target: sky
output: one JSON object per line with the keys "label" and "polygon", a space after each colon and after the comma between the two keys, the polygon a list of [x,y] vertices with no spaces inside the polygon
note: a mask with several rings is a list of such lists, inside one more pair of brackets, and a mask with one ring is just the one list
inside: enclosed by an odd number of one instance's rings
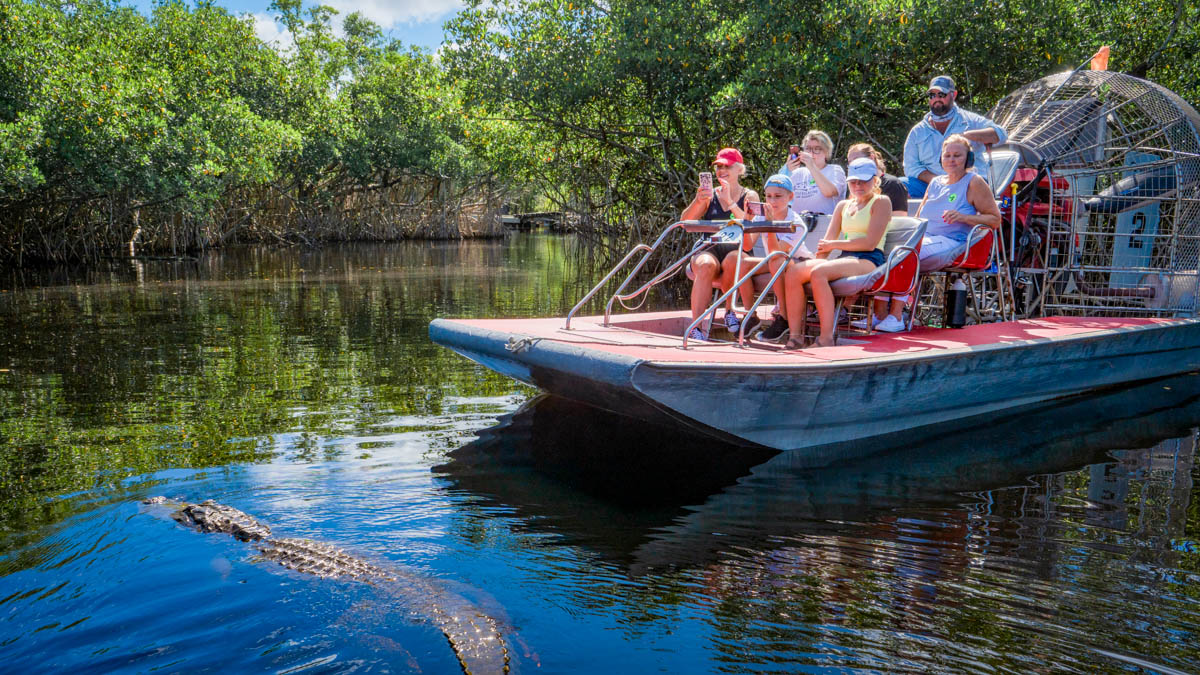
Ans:
{"label": "sky", "polygon": [[[387,37],[400,40],[405,46],[414,45],[424,47],[431,52],[436,51],[443,41],[442,23],[464,6],[460,0],[324,0],[318,3],[305,0],[305,7],[322,4],[338,9],[341,17],[356,11],[381,26]],[[273,21],[268,10],[271,0],[216,0],[215,4],[225,7],[236,15],[247,13],[254,16],[257,34],[267,42],[286,38],[281,26]],[[151,0],[125,0],[131,5],[148,14],[152,6]]]}

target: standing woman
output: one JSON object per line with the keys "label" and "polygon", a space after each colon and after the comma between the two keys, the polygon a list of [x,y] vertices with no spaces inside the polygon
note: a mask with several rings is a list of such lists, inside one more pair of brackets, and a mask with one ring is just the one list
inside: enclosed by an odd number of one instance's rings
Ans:
{"label": "standing woman", "polygon": [[[693,200],[681,213],[680,220],[713,220],[744,219],[748,216],[744,210],[746,201],[760,201],[757,192],[741,186],[739,182],[746,170],[741,152],[735,148],[723,148],[712,162],[717,185],[712,190],[700,185]],[[724,280],[732,279],[733,272],[723,276],[724,267],[737,265],[737,243],[715,244],[692,257],[690,265],[694,277],[690,300],[693,321],[701,316],[709,304],[714,281],[722,281],[722,292],[729,291]],[[734,332],[740,327],[740,321],[728,305],[725,315],[725,326]],[[688,336],[689,340],[708,340],[708,335],[697,326]],[[744,238],[743,246],[747,254],[752,248],[756,237],[751,235]]]}
{"label": "standing woman", "polygon": [[[789,266],[786,272],[786,313],[788,317],[802,318],[806,301],[804,285],[810,283],[819,318],[820,333],[813,347],[833,346],[833,332],[836,326],[835,303],[830,283],[838,279],[867,273],[885,262],[882,242],[892,210],[890,199],[880,193],[877,163],[865,156],[851,163],[848,179],[850,197],[838,203],[825,236],[818,244],[816,259]],[[802,348],[803,335],[792,333],[784,349]],[[832,260],[828,257],[835,250],[841,251],[840,256]]]}
{"label": "standing woman", "polygon": [[[792,180],[793,190],[792,210],[797,213],[809,212],[821,214],[832,214],[839,201],[845,198],[847,190],[846,173],[840,165],[828,163],[833,156],[833,142],[827,133],[813,129],[806,134],[800,146],[793,146],[787,162],[779,173],[786,175]],[[786,313],[786,289],[781,295],[778,283],[775,291],[784,313],[775,317],[774,321],[763,331],[762,338],[768,340],[778,340],[789,328],[789,321],[797,322],[798,318]]]}

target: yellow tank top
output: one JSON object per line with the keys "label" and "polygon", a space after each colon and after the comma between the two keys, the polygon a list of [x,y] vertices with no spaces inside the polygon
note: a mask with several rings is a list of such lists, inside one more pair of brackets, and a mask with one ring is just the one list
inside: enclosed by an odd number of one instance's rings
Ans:
{"label": "yellow tank top", "polygon": [[[843,239],[852,240],[867,236],[869,230],[871,209],[879,195],[875,194],[868,203],[853,214],[847,217],[847,208],[854,203],[849,199],[847,205],[843,207],[841,223],[841,230]],[[883,236],[875,249],[883,251]]]}

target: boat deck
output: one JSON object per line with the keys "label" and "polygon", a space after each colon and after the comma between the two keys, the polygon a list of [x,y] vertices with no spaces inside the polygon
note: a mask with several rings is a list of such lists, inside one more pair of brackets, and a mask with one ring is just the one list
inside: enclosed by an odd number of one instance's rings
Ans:
{"label": "boat deck", "polygon": [[[535,341],[550,340],[564,344],[660,363],[775,365],[825,364],[839,361],[876,360],[889,357],[907,357],[959,350],[975,350],[1054,340],[1116,330],[1156,326],[1189,321],[1185,319],[1104,317],[1055,317],[968,326],[962,329],[917,328],[907,333],[843,334],[836,347],[784,351],[781,345],[747,340],[746,347],[738,347],[735,336],[731,341],[689,342],[687,350],[681,348],[681,333],[690,321],[690,314],[686,310],[613,316],[608,327],[601,325],[602,317],[576,317],[570,330],[563,330],[564,318],[464,319],[453,322],[482,329],[529,338]],[[714,324],[714,337],[729,336]]]}

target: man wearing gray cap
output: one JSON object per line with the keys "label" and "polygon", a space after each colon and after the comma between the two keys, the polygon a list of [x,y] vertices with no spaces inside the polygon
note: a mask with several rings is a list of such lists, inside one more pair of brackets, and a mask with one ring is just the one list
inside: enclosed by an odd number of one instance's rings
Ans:
{"label": "man wearing gray cap", "polygon": [[912,198],[922,198],[929,182],[934,176],[944,174],[940,159],[942,144],[946,137],[959,132],[971,142],[978,173],[986,177],[987,171],[984,145],[1003,143],[1008,139],[1004,129],[986,117],[960,108],[955,103],[958,92],[952,77],[941,75],[932,79],[927,93],[930,111],[908,134],[904,148],[904,166],[909,193]]}

